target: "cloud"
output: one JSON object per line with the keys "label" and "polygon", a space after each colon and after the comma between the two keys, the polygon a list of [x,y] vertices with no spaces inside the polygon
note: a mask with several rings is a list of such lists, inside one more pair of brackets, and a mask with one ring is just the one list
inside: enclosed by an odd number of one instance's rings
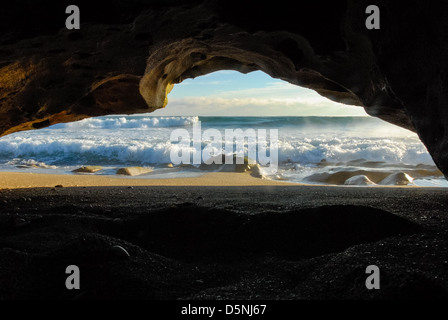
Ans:
{"label": "cloud", "polygon": [[347,106],[319,99],[306,99],[305,97],[287,98],[233,98],[211,97],[187,97],[183,98],[174,98],[170,100],[166,108],[157,112],[161,115],[190,115],[245,116],[295,116],[317,116],[321,115],[334,116],[349,115],[358,116],[365,115],[364,110],[359,107]]}
{"label": "cloud", "polygon": [[[168,105],[165,109],[156,111],[153,115],[192,115],[241,116],[347,116],[366,116],[365,111],[360,107],[349,106],[331,101],[311,90],[278,80],[275,80],[264,83],[264,87],[232,90],[215,91],[209,95],[196,96],[172,97],[168,96]],[[220,85],[220,81],[216,81],[216,85]],[[204,84],[212,84],[209,82],[204,82]]]}
{"label": "cloud", "polygon": [[249,98],[253,97],[262,98],[298,98],[315,99],[317,98],[325,102],[326,98],[319,96],[315,91],[291,84],[286,82],[280,81],[270,82],[266,83],[264,87],[233,90],[227,90],[224,92],[214,94],[215,97],[230,98],[236,97],[237,98]]}

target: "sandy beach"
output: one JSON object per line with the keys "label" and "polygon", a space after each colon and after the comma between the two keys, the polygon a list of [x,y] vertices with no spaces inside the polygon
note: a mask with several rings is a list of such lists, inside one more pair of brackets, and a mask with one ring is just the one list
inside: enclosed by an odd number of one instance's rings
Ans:
{"label": "sandy beach", "polygon": [[298,185],[293,183],[281,182],[256,178],[247,173],[217,172],[206,173],[198,177],[186,178],[149,179],[118,176],[106,176],[74,174],[70,175],[32,173],[5,172],[0,172],[0,188],[11,188],[9,189],[25,188],[54,187],[61,184],[64,187],[90,187],[113,186],[273,186]]}
{"label": "sandy beach", "polygon": [[[2,173],[0,196],[0,299],[7,299],[240,299],[441,299],[448,298],[448,251],[446,207],[448,196],[444,188],[352,188],[288,185],[257,179],[244,174],[207,174],[199,178],[154,180],[83,176],[56,176],[14,173]],[[81,290],[71,291],[65,289],[65,267],[76,264],[82,272]],[[365,268],[376,264],[381,270],[381,290],[367,291]],[[226,179],[228,186],[216,186],[220,179]]]}
{"label": "sandy beach", "polygon": [[[55,186],[70,187],[91,187],[136,186],[175,186],[186,187],[190,186],[217,187],[241,187],[245,186],[249,187],[260,186],[326,186],[323,184],[307,184],[265,179],[254,177],[248,173],[226,172],[208,172],[196,177],[160,178],[128,177],[120,175],[114,176],[109,176],[82,174],[54,174],[10,172],[0,172],[0,188],[9,189],[38,188],[54,188]],[[370,186],[370,188],[420,188],[412,184],[410,185],[382,185]],[[343,186],[344,188],[351,187],[357,188],[361,186]],[[328,187],[338,187],[335,185],[326,185]]]}

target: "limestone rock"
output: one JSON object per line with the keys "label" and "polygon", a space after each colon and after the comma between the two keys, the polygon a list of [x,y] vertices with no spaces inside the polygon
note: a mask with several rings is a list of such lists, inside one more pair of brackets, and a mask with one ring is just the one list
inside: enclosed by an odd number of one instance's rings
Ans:
{"label": "limestone rock", "polygon": [[344,185],[373,185],[376,184],[367,177],[368,176],[363,175],[359,175],[350,178],[345,181]]}
{"label": "limestone rock", "polygon": [[139,167],[125,167],[127,168],[122,168],[118,169],[116,173],[119,175],[136,176],[145,174],[149,173],[153,171],[151,168]]}
{"label": "limestone rock", "polygon": [[382,185],[407,185],[412,184],[414,179],[412,177],[405,173],[401,172],[397,173],[392,174],[383,180],[378,184]]}
{"label": "limestone rock", "polygon": [[402,127],[417,132],[441,171],[448,176],[448,92],[447,88],[448,52],[448,6],[442,1],[415,1],[405,6],[397,1],[378,1],[381,12],[381,30],[367,30],[365,25],[367,1],[344,0],[334,1],[303,1],[291,7],[291,2],[285,1],[251,3],[237,0],[220,1],[216,0],[128,1],[114,0],[93,2],[82,0],[76,3],[83,9],[81,30],[67,30],[62,22],[63,5],[48,5],[46,0],[3,2],[0,15],[0,136],[22,130],[38,129],[62,122],[68,122],[99,115],[145,113],[164,107],[168,102],[167,95],[176,83],[220,70],[235,70],[244,73],[260,70],[275,78],[282,79],[296,85],[312,89],[331,100],[364,108],[368,114]]}
{"label": "limestone rock", "polygon": [[225,155],[222,155],[211,158],[210,161],[208,161],[212,163],[209,164],[202,162],[198,169],[210,171],[231,172],[238,172],[242,173],[245,172],[250,171],[255,164],[252,164],[253,160],[251,162],[248,157],[240,157],[234,154],[231,163],[226,163]]}
{"label": "limestone rock", "polygon": [[103,169],[101,166],[85,166],[80,168],[79,168],[72,171],[72,172],[79,173],[94,173],[99,171]]}
{"label": "limestone rock", "polygon": [[260,165],[256,164],[257,165],[252,166],[251,171],[251,176],[258,178],[262,178],[263,176]]}

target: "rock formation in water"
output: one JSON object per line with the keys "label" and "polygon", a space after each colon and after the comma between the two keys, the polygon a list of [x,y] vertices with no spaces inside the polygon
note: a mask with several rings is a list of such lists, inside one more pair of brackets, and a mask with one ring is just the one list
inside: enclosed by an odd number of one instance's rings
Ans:
{"label": "rock formation in water", "polygon": [[392,174],[380,182],[378,183],[381,185],[408,185],[413,184],[413,178],[407,174],[403,172],[400,172]]}
{"label": "rock formation in water", "polygon": [[374,1],[380,9],[381,30],[367,30],[365,25],[367,1],[308,1],[294,4],[284,1],[270,3],[229,0],[225,1],[175,0],[123,0],[77,1],[81,14],[81,30],[65,29],[65,9],[70,3],[64,0],[52,5],[48,0],[27,1],[19,0],[2,4],[0,15],[0,135],[25,130],[42,128],[59,122],[66,122],[99,115],[148,112],[166,106],[168,93],[173,85],[186,79],[225,69],[235,70],[245,73],[260,69],[273,77],[312,89],[331,100],[362,107],[371,115],[418,133],[441,170],[448,176],[448,6],[442,2],[407,1],[405,5],[397,1]]}
{"label": "rock formation in water", "polygon": [[367,177],[368,176],[362,175],[357,175],[346,180],[344,184],[345,185],[374,185],[376,184]]}

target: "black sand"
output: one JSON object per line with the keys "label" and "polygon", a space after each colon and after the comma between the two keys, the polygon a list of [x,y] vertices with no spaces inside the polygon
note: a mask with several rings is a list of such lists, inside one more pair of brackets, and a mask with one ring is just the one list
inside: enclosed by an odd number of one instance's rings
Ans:
{"label": "black sand", "polygon": [[[242,299],[448,299],[448,221],[447,217],[448,193],[446,189],[413,188],[284,187],[123,187],[0,190],[0,299]],[[81,290],[67,290],[65,286],[65,267],[76,264],[81,270]],[[381,271],[381,289],[369,291],[365,286],[367,265],[377,265]],[[115,249],[113,245],[120,245],[128,251],[130,258]]]}

